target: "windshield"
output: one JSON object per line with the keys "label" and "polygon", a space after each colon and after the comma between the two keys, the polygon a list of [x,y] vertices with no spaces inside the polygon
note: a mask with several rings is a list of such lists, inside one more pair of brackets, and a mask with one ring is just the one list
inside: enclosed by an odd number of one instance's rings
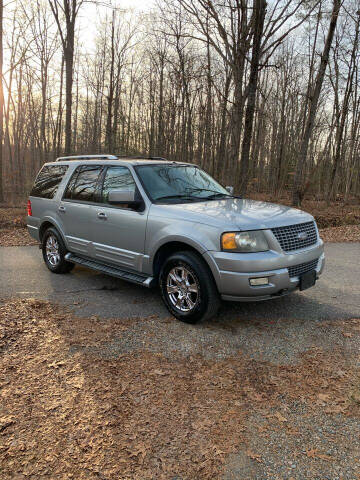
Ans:
{"label": "windshield", "polygon": [[153,201],[158,202],[170,203],[175,203],[198,200],[232,197],[227,190],[215,181],[210,175],[198,168],[190,165],[167,164],[161,165],[145,165],[136,167],[136,170],[145,188]]}

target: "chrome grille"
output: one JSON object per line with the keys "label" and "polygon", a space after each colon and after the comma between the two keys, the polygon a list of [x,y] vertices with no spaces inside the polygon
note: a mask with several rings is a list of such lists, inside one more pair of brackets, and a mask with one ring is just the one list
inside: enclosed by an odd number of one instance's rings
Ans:
{"label": "chrome grille", "polygon": [[[274,235],[278,241],[282,249],[286,252],[292,251],[308,247],[317,243],[317,233],[314,221],[306,223],[294,225],[279,227],[271,229]],[[303,234],[306,238],[301,239],[301,234]]]}
{"label": "chrome grille", "polygon": [[318,259],[315,259],[315,260],[308,262],[296,265],[297,266],[288,267],[289,277],[296,277],[302,274],[312,270],[316,269],[318,264]]}

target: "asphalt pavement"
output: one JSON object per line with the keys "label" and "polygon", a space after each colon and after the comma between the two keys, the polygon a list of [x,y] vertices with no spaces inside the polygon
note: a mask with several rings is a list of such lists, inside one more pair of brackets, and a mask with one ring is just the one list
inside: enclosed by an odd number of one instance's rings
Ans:
{"label": "asphalt pavement", "polygon": [[[72,306],[81,315],[95,315],[105,317],[147,317],[153,315],[164,317],[170,316],[162,303],[158,289],[148,289],[77,266],[70,274],[62,275],[53,274],[45,267],[40,250],[36,247],[0,247],[0,297],[32,297],[51,301],[63,305]],[[244,303],[224,303],[219,315],[226,318],[244,315],[248,317],[275,319],[286,316],[293,318],[318,320],[355,317],[360,315],[360,243],[335,243],[326,245],[326,269],[315,287],[303,292],[297,292],[285,297],[264,302]]]}

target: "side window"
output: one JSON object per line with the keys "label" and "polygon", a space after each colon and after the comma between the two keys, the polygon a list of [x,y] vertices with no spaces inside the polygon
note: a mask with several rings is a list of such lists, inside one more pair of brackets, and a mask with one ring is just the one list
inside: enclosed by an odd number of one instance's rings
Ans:
{"label": "side window", "polygon": [[82,166],[77,168],[74,173],[67,187],[65,192],[64,199],[68,199],[84,201],[94,201],[96,188],[98,179],[102,168],[101,166],[94,166]]}
{"label": "side window", "polygon": [[127,167],[109,167],[106,172],[103,184],[102,195],[102,203],[108,203],[108,195],[111,190],[125,190],[136,191],[136,185],[134,181],[133,177],[131,173]]}
{"label": "side window", "polygon": [[51,199],[54,197],[58,187],[62,180],[68,167],[65,165],[52,165],[48,166],[44,166],[41,170],[37,176],[33,187],[30,193],[30,196],[46,198]]}

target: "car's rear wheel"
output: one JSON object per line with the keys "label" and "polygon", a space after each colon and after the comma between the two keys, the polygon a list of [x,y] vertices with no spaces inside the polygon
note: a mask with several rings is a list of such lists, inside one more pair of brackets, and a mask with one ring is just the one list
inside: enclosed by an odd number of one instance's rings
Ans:
{"label": "car's rear wheel", "polygon": [[189,251],[175,253],[168,257],[162,266],[159,279],[162,297],[164,302],[171,314],[180,320],[189,323],[195,323],[200,320],[205,320],[215,316],[218,310],[220,303],[219,295],[211,272],[204,260],[196,253]]}
{"label": "car's rear wheel", "polygon": [[42,238],[42,251],[44,260],[46,265],[51,272],[56,273],[67,273],[74,268],[74,264],[65,260],[66,248],[61,236],[58,232],[54,227],[49,227],[45,232]]}

